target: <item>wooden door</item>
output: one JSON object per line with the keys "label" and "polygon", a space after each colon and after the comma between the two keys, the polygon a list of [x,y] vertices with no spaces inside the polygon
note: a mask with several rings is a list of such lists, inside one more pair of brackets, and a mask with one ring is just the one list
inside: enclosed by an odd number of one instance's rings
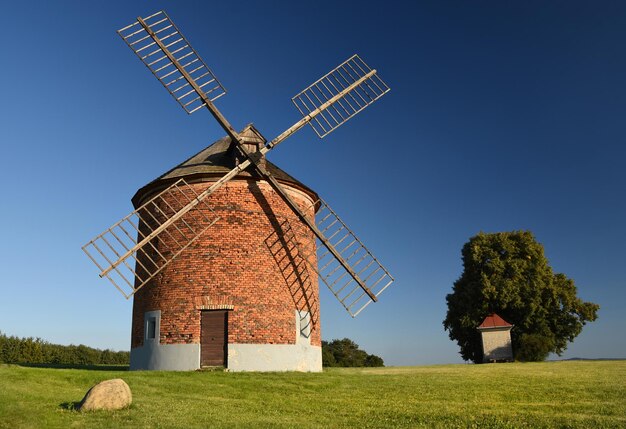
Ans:
{"label": "wooden door", "polygon": [[210,366],[227,366],[227,340],[228,312],[225,310],[203,310],[201,314],[201,367]]}

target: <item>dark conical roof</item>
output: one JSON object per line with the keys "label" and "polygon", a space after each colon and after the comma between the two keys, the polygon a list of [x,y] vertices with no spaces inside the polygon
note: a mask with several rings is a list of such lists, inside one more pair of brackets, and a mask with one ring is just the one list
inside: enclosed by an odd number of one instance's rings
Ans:
{"label": "dark conical roof", "polygon": [[[139,207],[146,196],[162,190],[180,178],[185,178],[186,182],[191,182],[208,178],[217,178],[221,177],[233,169],[238,161],[235,149],[230,137],[226,136],[215,142],[183,162],[139,189],[132,198],[132,202],[135,207]],[[317,201],[317,193],[269,161],[265,161],[265,167],[277,180],[304,191]],[[240,134],[244,138],[258,142],[265,142],[264,138],[260,134],[252,125],[248,125]],[[236,178],[262,178],[252,165],[237,175]]]}

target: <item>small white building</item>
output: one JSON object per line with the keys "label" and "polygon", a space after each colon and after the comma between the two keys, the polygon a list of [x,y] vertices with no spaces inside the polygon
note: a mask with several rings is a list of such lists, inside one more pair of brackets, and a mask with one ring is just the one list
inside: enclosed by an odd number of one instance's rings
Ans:
{"label": "small white building", "polygon": [[481,332],[483,351],[483,362],[509,362],[513,361],[513,356],[510,332],[513,325],[507,322],[498,315],[494,313],[488,315],[477,329]]}

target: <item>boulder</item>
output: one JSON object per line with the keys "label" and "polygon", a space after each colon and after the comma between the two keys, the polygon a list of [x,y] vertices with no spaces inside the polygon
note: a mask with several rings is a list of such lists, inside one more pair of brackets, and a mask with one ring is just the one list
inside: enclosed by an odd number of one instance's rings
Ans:
{"label": "boulder", "polygon": [[131,405],[132,401],[132,396],[130,388],[124,380],[120,379],[113,379],[103,381],[90,388],[76,409],[81,411],[104,410],[117,410],[125,408]]}

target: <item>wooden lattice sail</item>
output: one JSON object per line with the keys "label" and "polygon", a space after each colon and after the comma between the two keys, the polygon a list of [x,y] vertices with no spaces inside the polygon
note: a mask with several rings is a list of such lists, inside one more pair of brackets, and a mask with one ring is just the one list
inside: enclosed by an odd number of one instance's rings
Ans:
{"label": "wooden lattice sail", "polygon": [[[313,259],[307,256],[323,249],[318,255],[319,266],[309,262],[310,269],[315,271],[351,315],[355,316],[393,282],[393,277],[322,200],[315,204],[319,210],[317,223],[305,215],[280,184],[265,167],[261,160],[265,154],[308,123],[321,139],[389,91],[389,86],[360,57],[354,55],[295,96],[292,101],[304,117],[268,143],[265,139],[257,152],[248,151],[244,140],[216,107],[213,102],[226,93],[223,86],[181,33],[165,12],[161,11],[133,23],[117,31],[122,38],[187,113],[191,114],[203,108],[208,110],[236,145],[242,161],[222,177],[199,192],[190,193],[184,180],[176,182],[86,244],[83,249],[99,268],[101,277],[106,277],[128,298],[141,288],[181,253],[218,219],[211,210],[210,195],[247,168],[252,168],[266,180],[300,219],[318,237],[318,249],[301,249],[296,252],[302,262]],[[285,237],[289,241],[289,228],[285,228]],[[168,242],[165,251],[158,243]],[[308,317],[316,317],[314,313],[308,312]]]}

